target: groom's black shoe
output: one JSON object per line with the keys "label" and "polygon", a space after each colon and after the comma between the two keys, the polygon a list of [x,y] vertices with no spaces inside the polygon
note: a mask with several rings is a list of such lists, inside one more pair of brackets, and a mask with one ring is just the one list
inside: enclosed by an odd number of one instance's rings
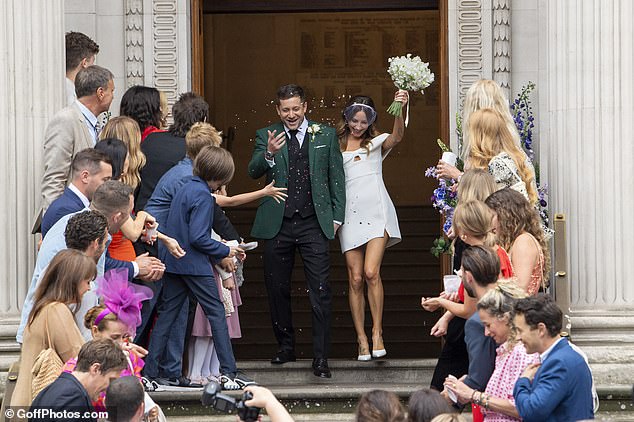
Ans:
{"label": "groom's black shoe", "polygon": [[314,375],[323,378],[331,378],[331,373],[328,364],[327,359],[321,358],[314,358],[312,366]]}
{"label": "groom's black shoe", "polygon": [[293,351],[278,351],[275,356],[271,359],[271,363],[274,364],[283,364],[289,362],[294,362],[296,361],[296,357]]}

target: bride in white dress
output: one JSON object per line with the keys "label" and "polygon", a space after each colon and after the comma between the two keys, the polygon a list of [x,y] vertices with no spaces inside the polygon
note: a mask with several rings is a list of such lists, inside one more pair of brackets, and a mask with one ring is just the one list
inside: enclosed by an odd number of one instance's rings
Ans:
{"label": "bride in white dress", "polygon": [[[396,211],[383,182],[382,171],[382,162],[393,147],[401,141],[404,131],[403,117],[396,117],[392,132],[380,134],[375,127],[376,113],[372,99],[365,96],[357,96],[352,98],[344,110],[341,120],[337,126],[337,132],[343,156],[346,188],[346,203],[345,220],[338,232],[342,250],[345,256],[349,280],[349,302],[358,341],[358,360],[364,361],[385,356],[386,352],[382,337],[382,320],[384,296],[380,270],[385,248],[394,245],[401,240]],[[373,320],[372,337],[372,353],[370,353],[369,343],[364,328],[365,303],[364,292],[364,284],[368,284],[368,300]],[[395,100],[406,104],[408,99],[407,91],[398,91],[395,95]]]}

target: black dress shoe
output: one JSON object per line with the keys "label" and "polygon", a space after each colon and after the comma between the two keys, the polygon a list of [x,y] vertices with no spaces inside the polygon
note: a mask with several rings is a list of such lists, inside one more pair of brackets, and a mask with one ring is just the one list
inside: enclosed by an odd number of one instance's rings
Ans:
{"label": "black dress shoe", "polygon": [[289,362],[295,362],[296,358],[294,352],[280,351],[278,351],[275,356],[271,359],[271,363],[274,364],[283,364]]}
{"label": "black dress shoe", "polygon": [[327,359],[321,358],[314,358],[312,366],[314,375],[323,378],[331,378],[331,373],[328,364]]}

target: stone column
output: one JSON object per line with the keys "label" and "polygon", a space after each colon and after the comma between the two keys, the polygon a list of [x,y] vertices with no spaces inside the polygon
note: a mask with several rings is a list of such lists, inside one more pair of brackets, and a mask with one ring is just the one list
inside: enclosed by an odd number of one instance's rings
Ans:
{"label": "stone column", "polygon": [[143,54],[144,76],[146,85],[155,87],[166,94],[170,108],[178,98],[179,95],[191,89],[191,40],[190,2],[173,0],[143,0]]}
{"label": "stone column", "polygon": [[548,84],[539,88],[542,96],[540,118],[547,120],[541,133],[541,154],[549,163],[548,179],[551,193],[551,210],[567,216],[567,240],[568,276],[571,286],[572,339],[588,352],[599,384],[631,384],[634,371],[634,283],[632,279],[632,240],[634,236],[634,140],[634,87],[632,75],[634,56],[633,32],[634,9],[630,0],[540,0],[540,9],[546,14],[547,63],[541,79]]}
{"label": "stone column", "polygon": [[48,121],[64,104],[64,51],[63,0],[52,0],[44,2],[32,0],[7,0],[0,3],[1,26],[0,35],[0,66],[3,70],[0,85],[0,142],[2,149],[0,156],[0,197],[3,203],[0,209],[0,285],[3,293],[0,297],[0,316],[18,316],[29,284],[35,256],[34,237],[30,235],[34,212],[39,207],[41,176],[42,172],[41,163],[43,134]]}
{"label": "stone column", "polygon": [[5,0],[0,3],[0,65],[2,72],[0,78],[0,166],[0,196],[2,203],[0,210],[0,303],[0,380],[2,393],[4,388],[4,374],[11,362],[17,360],[19,349],[14,336],[19,323],[20,311],[29,285],[35,257],[35,236],[30,235],[35,210],[40,208],[41,163],[43,134],[47,123],[53,114],[63,107],[65,70],[64,57],[63,0]]}

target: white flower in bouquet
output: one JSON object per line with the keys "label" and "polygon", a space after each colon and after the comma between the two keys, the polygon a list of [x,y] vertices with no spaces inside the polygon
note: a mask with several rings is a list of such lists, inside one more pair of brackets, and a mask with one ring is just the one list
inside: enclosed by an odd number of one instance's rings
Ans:
{"label": "white flower in bouquet", "polygon": [[[428,63],[423,62],[419,56],[412,57],[409,53],[406,56],[394,57],[388,59],[389,64],[388,71],[396,87],[402,90],[411,91],[419,91],[423,94],[423,90],[431,84],[434,80],[434,74],[430,71]],[[401,116],[402,110],[402,102],[394,101],[387,110],[391,115],[397,116]]]}

